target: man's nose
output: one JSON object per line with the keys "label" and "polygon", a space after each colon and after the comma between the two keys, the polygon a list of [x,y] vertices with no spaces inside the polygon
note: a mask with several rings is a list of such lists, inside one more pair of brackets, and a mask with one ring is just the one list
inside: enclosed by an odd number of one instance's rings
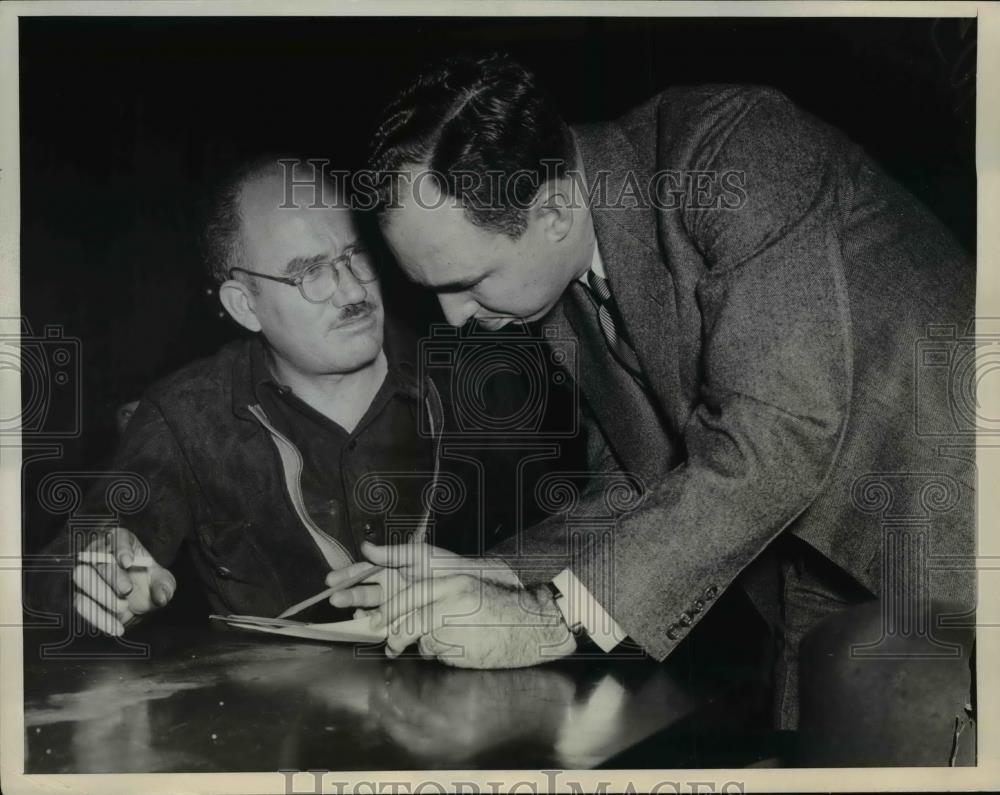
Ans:
{"label": "man's nose", "polygon": [[339,282],[337,288],[332,297],[334,304],[341,308],[348,305],[360,303],[366,299],[368,294],[366,286],[357,280],[353,273],[349,269],[345,268],[339,273]]}
{"label": "man's nose", "polygon": [[452,326],[459,327],[465,324],[476,312],[477,304],[464,295],[451,295],[439,294],[438,299],[447,322]]}

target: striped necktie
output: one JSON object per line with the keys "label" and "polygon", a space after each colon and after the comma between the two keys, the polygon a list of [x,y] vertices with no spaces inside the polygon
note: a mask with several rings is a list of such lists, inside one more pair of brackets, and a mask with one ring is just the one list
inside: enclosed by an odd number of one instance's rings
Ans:
{"label": "striped necktie", "polygon": [[641,367],[633,349],[616,327],[615,318],[618,314],[607,280],[591,270],[587,274],[588,282],[597,301],[598,311],[598,321],[609,347],[619,362],[634,375],[641,376]]}

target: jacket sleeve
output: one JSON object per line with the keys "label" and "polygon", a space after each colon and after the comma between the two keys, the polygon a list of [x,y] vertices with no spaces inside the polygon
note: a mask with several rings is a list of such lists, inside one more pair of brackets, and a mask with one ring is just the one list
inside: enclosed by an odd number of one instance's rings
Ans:
{"label": "jacket sleeve", "polygon": [[133,532],[157,562],[168,568],[174,563],[182,542],[192,532],[194,520],[190,501],[191,479],[180,448],[162,413],[153,401],[145,398],[139,405],[114,455],[111,466],[105,470],[84,473],[81,477],[90,483],[80,506],[54,539],[37,555],[24,562],[24,602],[29,611],[67,615],[72,605],[71,573],[74,566],[74,555],[86,545],[91,533],[120,526]]}
{"label": "jacket sleeve", "polygon": [[[706,612],[711,603],[778,534],[808,508],[822,487],[837,455],[846,423],[851,387],[851,335],[838,229],[838,165],[828,133],[804,117],[778,92],[763,90],[745,93],[698,130],[689,163],[698,171],[741,175],[746,199],[740,207],[684,208],[683,227],[708,267],[695,292],[702,318],[701,395],[683,430],[687,459],[658,482],[643,484],[642,499],[616,515],[617,525],[610,541],[564,513],[528,531],[518,554],[507,558],[527,582],[540,581],[559,565],[533,566],[540,556],[548,558],[556,551],[623,629],[657,659],[663,659]],[[591,494],[587,505],[574,506],[575,513],[601,513],[600,496]]]}

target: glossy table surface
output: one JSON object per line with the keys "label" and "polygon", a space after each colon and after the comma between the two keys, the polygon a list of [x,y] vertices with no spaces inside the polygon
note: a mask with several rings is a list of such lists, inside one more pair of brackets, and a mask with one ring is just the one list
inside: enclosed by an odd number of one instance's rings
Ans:
{"label": "glossy table surface", "polygon": [[66,647],[44,645],[52,636],[25,635],[26,773],[213,772],[226,771],[547,768],[589,768],[600,764],[654,734],[718,702],[722,694],[733,687],[705,676],[682,655],[659,664],[641,656],[572,658],[531,669],[476,671],[454,669],[416,657],[389,661],[378,647],[315,643],[254,634],[147,626],[136,630],[128,647],[107,639],[78,639]]}

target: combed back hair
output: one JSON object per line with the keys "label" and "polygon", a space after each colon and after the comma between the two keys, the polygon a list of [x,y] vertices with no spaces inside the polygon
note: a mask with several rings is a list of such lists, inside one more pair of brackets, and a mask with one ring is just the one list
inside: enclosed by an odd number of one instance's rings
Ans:
{"label": "combed back hair", "polygon": [[540,90],[532,73],[505,55],[496,54],[481,59],[453,58],[422,74],[385,108],[373,139],[369,160],[378,195],[376,209],[382,222],[387,219],[386,210],[394,206],[392,173],[414,166],[428,169],[437,188],[445,195],[457,199],[471,222],[492,231],[517,239],[527,227],[527,211],[546,179],[562,177],[576,162],[572,134],[554,106]]}
{"label": "combed back hair", "polygon": [[[271,155],[267,155],[242,163],[229,172],[218,184],[210,199],[203,235],[203,245],[205,264],[208,274],[215,282],[220,284],[229,278],[230,269],[236,267],[246,267],[242,229],[243,219],[241,206],[244,189],[249,183],[266,176],[285,173],[279,161],[290,158]],[[257,280],[240,274],[253,291],[259,288]]]}

